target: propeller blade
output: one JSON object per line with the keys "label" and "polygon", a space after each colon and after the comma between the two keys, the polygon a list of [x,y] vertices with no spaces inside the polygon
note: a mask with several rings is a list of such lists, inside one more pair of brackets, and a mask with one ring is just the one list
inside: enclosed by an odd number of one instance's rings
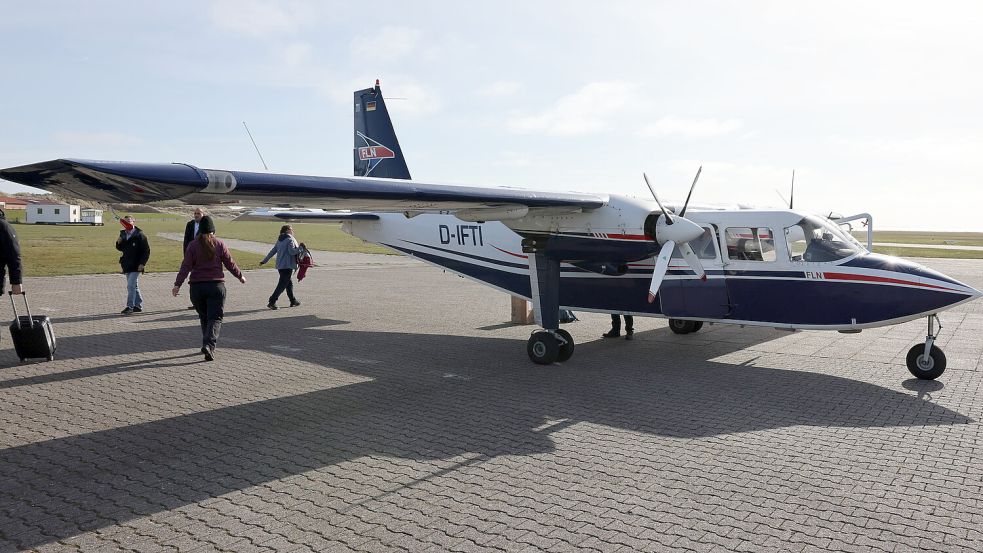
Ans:
{"label": "propeller blade", "polygon": [[653,303],[663,280],[668,269],[671,256],[676,244],[671,240],[664,243],[658,255],[653,273],[652,279],[648,296],[648,303]]}
{"label": "propeller blade", "polygon": [[644,180],[655,200],[659,206],[663,214],[666,219],[666,223],[670,225],[674,223],[673,219],[665,208],[661,203],[654,189],[650,183],[646,173],[643,172]]}
{"label": "propeller blade", "polygon": [[683,207],[679,214],[680,218],[681,217],[685,216],[689,201],[696,184],[700,176],[702,170],[702,166],[700,166],[697,172],[688,194]]}
{"label": "propeller blade", "polygon": [[699,258],[688,243],[681,243],[679,246],[680,251],[690,267],[702,281],[706,281],[706,273]]}

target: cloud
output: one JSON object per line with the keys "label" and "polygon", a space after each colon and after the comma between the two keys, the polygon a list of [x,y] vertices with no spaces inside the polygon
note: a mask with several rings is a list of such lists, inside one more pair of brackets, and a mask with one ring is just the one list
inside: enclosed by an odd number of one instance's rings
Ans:
{"label": "cloud", "polygon": [[909,138],[853,138],[838,136],[832,137],[832,142],[860,155],[865,156],[895,159],[899,161],[907,161],[918,159],[938,163],[944,162],[959,166],[969,166],[980,167],[979,152],[983,151],[983,140],[974,136],[957,137],[953,136],[926,135]]}
{"label": "cloud", "polygon": [[312,45],[307,43],[290,43],[281,50],[281,56],[284,62],[287,66],[296,68],[308,65],[313,51]]}
{"label": "cloud", "polygon": [[386,61],[390,62],[398,60],[408,55],[416,49],[422,34],[420,30],[406,27],[385,26],[369,35],[359,36],[352,40],[351,51],[354,61],[375,64]]}
{"label": "cloud", "polygon": [[135,136],[122,133],[112,132],[88,132],[66,131],[59,131],[52,134],[52,139],[56,142],[62,145],[78,147],[84,146],[107,147],[129,146],[142,144],[144,140]]}
{"label": "cloud", "polygon": [[608,128],[612,118],[629,108],[638,100],[636,92],[637,85],[621,81],[593,82],[572,94],[558,99],[555,104],[536,115],[514,116],[506,122],[510,130],[519,133],[529,133],[542,132],[554,135],[580,135],[594,133]]}
{"label": "cloud", "polygon": [[260,0],[214,0],[211,5],[209,13],[214,25],[228,31],[260,37],[293,32],[317,19],[317,12],[312,5],[301,2],[292,2],[282,3]]}
{"label": "cloud", "polygon": [[511,96],[517,93],[523,87],[520,83],[512,81],[497,81],[477,91],[479,95],[489,97],[502,97]]}
{"label": "cloud", "polygon": [[689,119],[672,116],[664,116],[653,124],[644,127],[636,134],[643,137],[654,137],[679,136],[690,139],[708,138],[727,134],[735,131],[742,126],[741,121],[734,119],[719,120],[714,118],[704,119]]}
{"label": "cloud", "polygon": [[[390,112],[415,116],[432,114],[439,111],[442,104],[438,95],[422,85],[414,83],[403,83],[394,88],[393,99],[388,104]],[[400,101],[395,98],[406,98]]]}

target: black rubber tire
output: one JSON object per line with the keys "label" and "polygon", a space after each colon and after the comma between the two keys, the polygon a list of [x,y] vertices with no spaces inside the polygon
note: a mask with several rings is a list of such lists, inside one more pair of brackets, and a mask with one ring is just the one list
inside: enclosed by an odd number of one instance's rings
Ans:
{"label": "black rubber tire", "polygon": [[702,321],[694,321],[694,324],[692,332],[697,332],[703,328],[704,322]]}
{"label": "black rubber tire", "polygon": [[574,353],[575,343],[570,333],[563,329],[556,330],[556,334],[561,336],[568,343],[560,345],[559,353],[556,360],[558,362],[564,362],[570,359]]}
{"label": "black rubber tire", "polygon": [[943,374],[945,370],[947,362],[946,357],[942,350],[934,345],[930,349],[930,360],[927,365],[920,362],[924,352],[925,344],[918,344],[909,349],[906,359],[907,367],[910,373],[919,379],[926,380],[934,380]]}
{"label": "black rubber tire", "polygon": [[669,327],[675,334],[688,334],[696,331],[696,324],[700,324],[702,327],[702,322],[696,323],[698,322],[677,319],[669,318]]}
{"label": "black rubber tire", "polygon": [[527,352],[529,357],[534,363],[542,365],[548,365],[557,361],[560,351],[560,344],[553,335],[545,331],[539,331],[532,334],[527,343]]}

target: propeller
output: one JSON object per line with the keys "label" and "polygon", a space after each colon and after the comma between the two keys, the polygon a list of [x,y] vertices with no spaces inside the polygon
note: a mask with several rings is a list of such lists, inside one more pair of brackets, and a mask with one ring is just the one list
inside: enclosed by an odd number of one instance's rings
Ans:
{"label": "propeller", "polygon": [[657,221],[654,238],[658,242],[662,242],[662,246],[657,257],[648,296],[648,302],[652,303],[655,299],[669,266],[673,250],[678,247],[685,260],[690,267],[702,280],[706,281],[706,273],[698,257],[688,243],[702,236],[704,229],[692,221],[684,217],[692,193],[703,167],[699,168],[692,184],[685,203],[679,215],[674,219],[661,203],[646,174],[643,175],[645,182],[664,215]]}
{"label": "propeller", "polygon": [[643,172],[643,177],[647,186],[661,210],[666,220],[669,225],[673,224],[673,219],[669,213],[665,208],[659,199],[654,189],[650,183],[646,173]]}
{"label": "propeller", "polygon": [[686,199],[683,207],[679,215],[681,217],[685,216],[689,201],[693,191],[702,171],[702,166],[700,166],[696,174]]}

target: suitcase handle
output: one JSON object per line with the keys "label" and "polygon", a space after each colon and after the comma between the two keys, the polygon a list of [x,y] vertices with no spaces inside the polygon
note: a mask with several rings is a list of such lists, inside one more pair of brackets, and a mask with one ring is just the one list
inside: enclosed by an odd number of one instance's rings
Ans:
{"label": "suitcase handle", "polygon": [[[24,299],[25,306],[28,316],[30,327],[28,328],[34,328],[34,322],[33,317],[31,314],[28,301],[26,296],[26,292],[22,291],[19,295],[21,295]],[[20,329],[22,325],[20,323],[20,318],[17,314],[16,307],[13,297],[15,292],[9,290],[8,294],[9,294],[14,314],[14,319],[17,324],[17,328]]]}

